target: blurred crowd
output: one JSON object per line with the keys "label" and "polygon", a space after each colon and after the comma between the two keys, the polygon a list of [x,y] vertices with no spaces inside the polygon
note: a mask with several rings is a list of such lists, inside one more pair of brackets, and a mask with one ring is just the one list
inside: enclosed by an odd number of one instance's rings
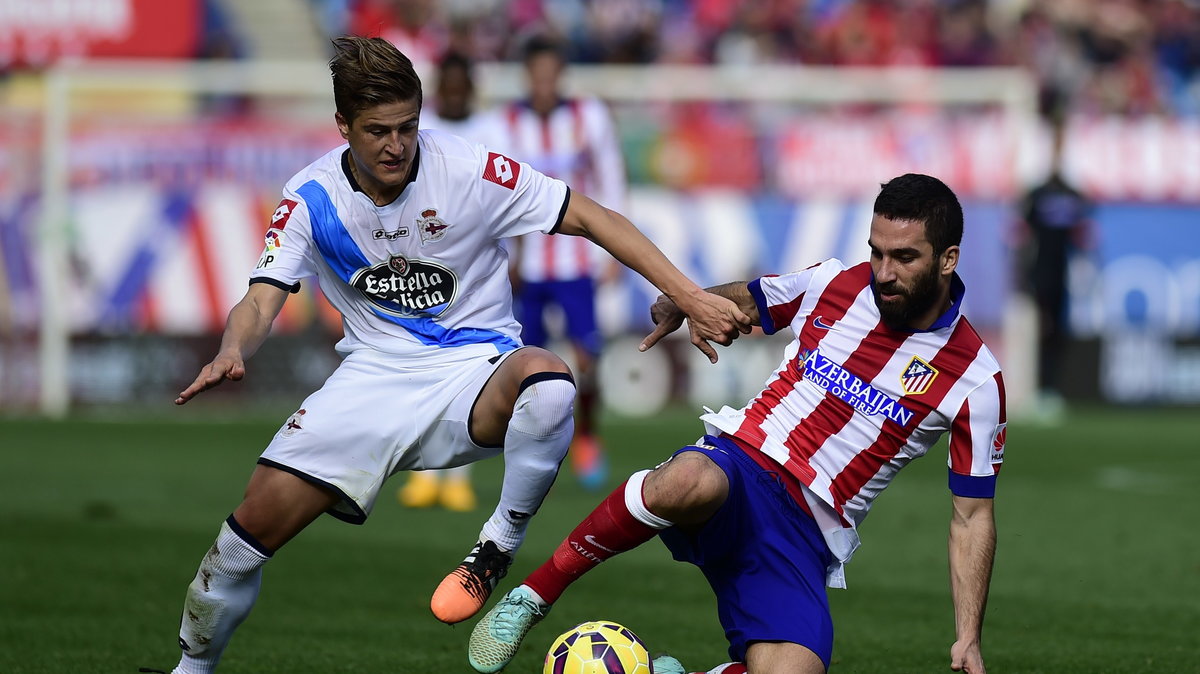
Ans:
{"label": "blurred crowd", "polygon": [[432,61],[451,48],[481,61],[516,60],[525,39],[534,34],[553,34],[568,43],[570,60],[579,63],[636,63],[795,64],[869,66],[1022,66],[1036,75],[1047,108],[1066,105],[1056,113],[1200,116],[1200,0],[761,0],[391,0],[310,0],[327,34],[349,33],[386,36],[417,60]]}

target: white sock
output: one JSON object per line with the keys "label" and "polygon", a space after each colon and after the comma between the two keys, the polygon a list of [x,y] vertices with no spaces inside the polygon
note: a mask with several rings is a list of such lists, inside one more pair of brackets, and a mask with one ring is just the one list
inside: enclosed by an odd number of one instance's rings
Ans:
{"label": "white sock", "polygon": [[515,551],[523,541],[530,517],[537,511],[556,478],[560,464],[565,457],[574,431],[573,407],[575,388],[568,374],[547,372],[531,375],[522,384],[523,389],[516,400],[504,441],[505,470],[499,504],[490,519],[483,525],[480,540],[493,540],[502,550]]}
{"label": "white sock", "polygon": [[213,672],[236,627],[246,618],[256,600],[261,582],[261,568],[271,555],[241,529],[231,515],[222,526],[215,543],[204,557],[194,579],[188,587],[179,635],[183,656],[172,674],[206,674]]}
{"label": "white sock", "polygon": [[626,506],[632,516],[640,522],[655,529],[665,529],[674,525],[673,523],[652,513],[645,504],[643,493],[643,486],[645,479],[652,471],[648,469],[634,473],[627,481],[624,495]]}

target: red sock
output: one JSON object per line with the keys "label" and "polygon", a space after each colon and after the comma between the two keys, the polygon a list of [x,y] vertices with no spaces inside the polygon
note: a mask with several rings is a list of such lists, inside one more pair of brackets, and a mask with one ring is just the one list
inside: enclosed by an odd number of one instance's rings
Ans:
{"label": "red sock", "polygon": [[747,669],[745,663],[726,663],[706,672],[696,672],[692,674],[747,674]]}
{"label": "red sock", "polygon": [[654,537],[660,530],[635,519],[625,504],[626,483],[622,483],[581,522],[556,549],[551,557],[523,581],[548,603],[554,603],[571,583],[583,574],[615,554],[630,550]]}

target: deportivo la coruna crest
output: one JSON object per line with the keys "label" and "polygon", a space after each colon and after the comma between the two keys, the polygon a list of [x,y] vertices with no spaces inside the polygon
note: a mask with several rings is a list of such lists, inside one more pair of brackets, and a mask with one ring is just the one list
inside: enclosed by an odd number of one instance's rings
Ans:
{"label": "deportivo la coruna crest", "polygon": [[445,311],[454,300],[458,287],[457,277],[451,270],[434,262],[406,258],[402,256],[392,256],[387,261],[361,269],[351,278],[350,284],[361,292],[380,310],[390,315],[400,317],[435,317]]}

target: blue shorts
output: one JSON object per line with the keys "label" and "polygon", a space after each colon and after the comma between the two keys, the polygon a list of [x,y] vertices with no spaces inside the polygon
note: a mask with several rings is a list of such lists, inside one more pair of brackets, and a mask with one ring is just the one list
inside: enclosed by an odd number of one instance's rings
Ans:
{"label": "blue shorts", "polygon": [[814,519],[799,506],[774,472],[766,471],[729,439],[706,436],[702,442],[713,447],[687,446],[675,453],[699,451],[720,466],[729,478],[729,498],[700,530],[692,535],[672,526],[659,535],[677,561],[689,562],[700,568],[716,595],[719,619],[730,644],[729,655],[735,661],[744,661],[748,644],[757,641],[783,641],[801,644],[819,655],[828,670],[832,652],[833,628],[825,586],[826,568],[833,559]]}
{"label": "blue shorts", "polygon": [[593,356],[599,356],[602,343],[596,320],[594,295],[596,286],[590,277],[567,281],[523,282],[518,295],[523,344],[535,346],[545,346],[548,340],[543,317],[546,307],[551,304],[559,305],[564,311],[567,337]]}

